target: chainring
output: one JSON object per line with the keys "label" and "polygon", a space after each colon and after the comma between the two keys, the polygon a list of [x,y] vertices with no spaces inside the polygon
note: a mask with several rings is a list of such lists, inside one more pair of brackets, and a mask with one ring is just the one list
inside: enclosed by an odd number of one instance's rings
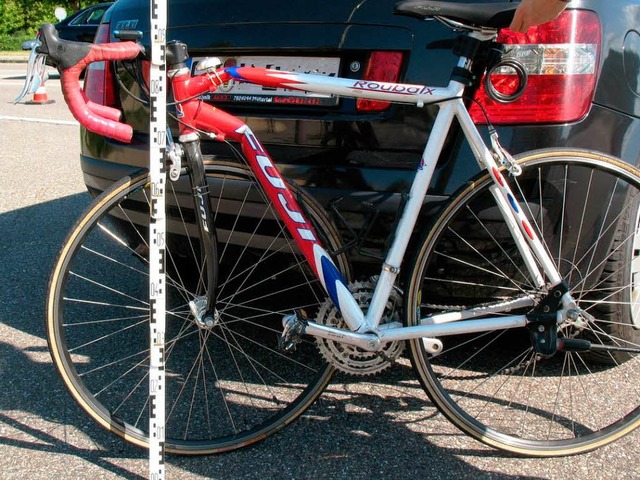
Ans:
{"label": "chainring", "polygon": [[[338,370],[353,375],[365,376],[381,372],[393,364],[396,359],[403,353],[405,341],[397,341],[386,343],[381,351],[375,352],[366,351],[352,345],[342,343],[327,339],[316,337],[316,341],[319,351],[325,359]],[[327,299],[319,309],[316,319],[317,323],[337,328],[348,328],[341,315],[331,300]],[[373,281],[351,282],[349,289],[362,310],[366,314],[376,285]],[[402,304],[402,298],[399,290],[393,289],[387,302],[381,323],[399,322],[399,310]]]}

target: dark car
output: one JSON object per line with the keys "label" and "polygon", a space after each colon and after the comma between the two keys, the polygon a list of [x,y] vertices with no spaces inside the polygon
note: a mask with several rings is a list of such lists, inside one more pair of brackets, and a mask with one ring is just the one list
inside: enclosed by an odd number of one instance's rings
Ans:
{"label": "dark car", "polygon": [[[287,103],[273,101],[284,93],[245,84],[209,99],[221,107],[244,118],[263,142],[283,172],[333,212],[340,229],[362,247],[351,258],[364,260],[383,251],[420,156],[437,107],[424,108],[348,99],[327,102],[309,101],[308,97],[288,97]],[[425,22],[393,14],[394,2],[383,0],[348,0],[244,3],[241,9],[234,3],[206,0],[173,0],[169,2],[168,40],[178,39],[187,44],[194,64],[203,56],[217,56],[228,65],[252,65],[315,71],[351,78],[446,86],[456,58],[450,51],[457,33],[435,21]],[[525,43],[513,44],[516,39],[506,30],[500,36],[529,69],[529,84],[523,96],[514,103],[497,107],[482,88],[474,94],[499,130],[503,145],[514,154],[544,147],[569,146],[606,152],[637,166],[640,150],[640,4],[627,0],[576,0],[557,22],[531,30]],[[117,83],[113,76],[120,75],[136,97],[144,95],[123,68],[97,66],[87,76],[86,91],[90,100],[122,108],[124,120],[135,127],[133,144],[122,144],[83,130],[81,156],[85,182],[91,193],[98,193],[127,172],[148,165],[148,110]],[[425,202],[424,216],[431,216],[478,166],[458,129],[451,130]],[[150,44],[148,2],[141,0],[120,0],[105,15],[96,42],[115,41],[114,31],[131,29],[143,32],[142,43]],[[204,154],[229,156],[225,145],[203,139]],[[471,112],[476,123],[487,121],[475,105]]]}
{"label": "dark car", "polygon": [[65,18],[55,25],[60,38],[74,41],[93,42],[97,30],[106,11],[112,6],[114,2],[107,2],[89,6],[76,12]]}

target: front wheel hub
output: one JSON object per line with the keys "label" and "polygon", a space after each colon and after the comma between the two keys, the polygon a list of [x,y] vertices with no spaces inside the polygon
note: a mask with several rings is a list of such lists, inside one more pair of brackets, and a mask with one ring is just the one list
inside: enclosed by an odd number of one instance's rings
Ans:
{"label": "front wheel hub", "polygon": [[196,325],[200,328],[209,330],[216,326],[220,320],[220,313],[215,309],[211,312],[207,312],[207,300],[206,296],[200,296],[189,302],[190,311],[194,318]]}

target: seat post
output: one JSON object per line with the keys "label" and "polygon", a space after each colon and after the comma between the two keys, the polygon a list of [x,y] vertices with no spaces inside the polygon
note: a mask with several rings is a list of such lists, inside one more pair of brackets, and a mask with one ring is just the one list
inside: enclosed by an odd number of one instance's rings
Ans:
{"label": "seat post", "polygon": [[457,66],[453,68],[450,79],[450,87],[453,87],[452,82],[460,86],[460,90],[478,83],[479,80],[473,70],[473,65],[479,51],[486,42],[492,40],[496,35],[496,31],[481,31],[473,30],[463,35],[459,36],[453,51],[459,58]]}

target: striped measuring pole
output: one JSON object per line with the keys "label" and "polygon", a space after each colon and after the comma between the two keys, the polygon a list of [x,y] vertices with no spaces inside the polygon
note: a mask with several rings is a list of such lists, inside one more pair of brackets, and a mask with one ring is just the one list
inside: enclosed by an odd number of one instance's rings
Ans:
{"label": "striped measuring pole", "polygon": [[149,242],[150,249],[149,260],[150,336],[149,401],[149,480],[163,480],[165,476],[165,395],[166,391],[165,370],[166,291],[165,264],[165,239],[166,233],[165,200],[166,175],[165,164],[166,132],[166,65],[165,61],[167,16],[167,0],[150,0],[151,52],[150,83],[150,167],[151,198]]}

